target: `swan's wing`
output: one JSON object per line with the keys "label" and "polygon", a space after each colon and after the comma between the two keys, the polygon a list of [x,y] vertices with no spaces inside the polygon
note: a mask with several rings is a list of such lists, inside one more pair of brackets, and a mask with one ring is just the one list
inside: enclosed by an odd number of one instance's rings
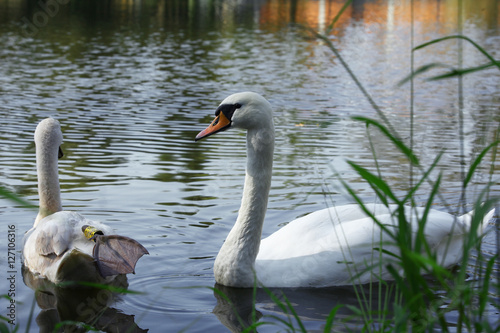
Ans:
{"label": "swan's wing", "polygon": [[149,252],[138,242],[128,237],[115,235],[111,235],[109,236],[98,236],[96,239],[96,243],[94,248],[93,255],[99,269],[100,273],[103,277],[121,274],[135,273],[135,266],[137,261],[145,254],[149,254]]}
{"label": "swan's wing", "polygon": [[33,232],[30,237],[38,254],[46,256],[53,254],[60,256],[70,247],[73,240],[74,225],[76,221],[73,214],[69,215],[62,212],[57,212],[41,220],[36,228]]}
{"label": "swan's wing", "polygon": [[[267,286],[306,287],[318,287],[350,284],[353,278],[360,274],[359,279],[364,283],[372,278],[370,267],[377,264],[382,256],[387,256],[374,250],[384,244],[384,249],[394,252],[395,250],[386,243],[387,239],[376,224],[365,214],[355,209],[349,214],[342,209],[337,211],[331,211],[325,210],[316,212],[294,221],[262,241],[255,265],[257,276],[260,282]],[[377,214],[381,223],[390,223],[391,219],[390,214]],[[374,274],[383,274],[377,269]]]}
{"label": "swan's wing", "polygon": [[[270,259],[274,260],[313,255],[318,253],[331,251],[340,252],[355,248],[361,248],[371,252],[373,245],[373,241],[379,229],[371,219],[356,205],[346,205],[320,210],[294,220],[268,237],[262,240],[257,259]],[[375,207],[371,207],[382,223],[387,223],[391,222],[390,210],[380,204]]]}

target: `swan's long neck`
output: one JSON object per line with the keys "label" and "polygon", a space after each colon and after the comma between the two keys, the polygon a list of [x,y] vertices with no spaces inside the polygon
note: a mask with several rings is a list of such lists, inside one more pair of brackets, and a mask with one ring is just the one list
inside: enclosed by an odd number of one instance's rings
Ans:
{"label": "swan's long neck", "polygon": [[39,212],[35,221],[34,228],[41,219],[51,214],[62,210],[60,194],[60,190],[58,172],[58,151],[59,147],[49,147],[51,146],[41,144],[36,146],[36,154],[38,182],[39,204]]}
{"label": "swan's long neck", "polygon": [[254,275],[254,263],[259,250],[263,224],[267,207],[272,174],[272,169],[274,145],[274,128],[271,120],[268,128],[250,129],[247,133],[247,166],[242,201],[237,220],[220,250],[214,265],[214,272],[217,282],[228,286],[241,287],[253,287]]}

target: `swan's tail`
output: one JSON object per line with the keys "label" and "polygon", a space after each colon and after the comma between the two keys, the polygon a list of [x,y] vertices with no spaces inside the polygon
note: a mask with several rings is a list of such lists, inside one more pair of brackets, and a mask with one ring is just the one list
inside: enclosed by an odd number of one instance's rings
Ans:
{"label": "swan's tail", "polygon": [[[477,229],[478,236],[482,235],[486,232],[488,228],[489,222],[492,218],[495,212],[495,208],[486,213],[484,216]],[[471,210],[471,211],[461,216],[460,215],[460,219],[463,223],[466,228],[466,230],[470,230],[473,221],[475,210]]]}

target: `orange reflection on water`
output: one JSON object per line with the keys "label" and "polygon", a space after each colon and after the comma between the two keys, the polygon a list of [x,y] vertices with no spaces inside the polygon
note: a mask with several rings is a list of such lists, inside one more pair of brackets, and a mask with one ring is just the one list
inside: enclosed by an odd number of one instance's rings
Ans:
{"label": "orange reflection on water", "polygon": [[[345,27],[352,20],[363,20],[365,24],[370,23],[385,24],[389,26],[396,24],[410,25],[412,20],[412,5],[415,23],[435,32],[449,33],[450,29],[457,29],[459,18],[459,10],[458,1],[454,0],[438,1],[408,1],[376,1],[372,2],[358,1],[353,1],[340,17],[336,24],[336,28]],[[302,24],[313,28],[322,30],[331,23],[334,18],[344,5],[345,1],[321,0],[292,0],[288,1],[278,0],[269,0],[263,4],[260,10],[260,23],[269,26],[280,27],[290,22]],[[487,29],[496,28],[500,19],[500,2],[493,0],[463,0],[463,22],[472,21]],[[436,29],[445,29],[437,32]]]}

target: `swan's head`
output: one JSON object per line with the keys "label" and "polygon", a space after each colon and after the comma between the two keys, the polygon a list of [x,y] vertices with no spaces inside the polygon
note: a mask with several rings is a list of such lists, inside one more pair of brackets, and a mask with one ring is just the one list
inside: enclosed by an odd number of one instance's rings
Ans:
{"label": "swan's head", "polygon": [[253,92],[242,92],[231,95],[222,101],[215,113],[215,118],[210,125],[196,136],[195,141],[197,141],[211,135],[225,130],[232,127],[236,128],[240,128],[248,130],[258,128],[266,129],[273,126],[272,115],[272,109],[270,104],[265,98],[258,94]]}
{"label": "swan's head", "polygon": [[63,137],[60,125],[58,121],[52,118],[46,118],[39,123],[35,131],[34,139],[36,146],[45,147],[54,147],[54,149],[58,149],[58,158],[62,157],[62,151],[60,147],[63,141]]}

